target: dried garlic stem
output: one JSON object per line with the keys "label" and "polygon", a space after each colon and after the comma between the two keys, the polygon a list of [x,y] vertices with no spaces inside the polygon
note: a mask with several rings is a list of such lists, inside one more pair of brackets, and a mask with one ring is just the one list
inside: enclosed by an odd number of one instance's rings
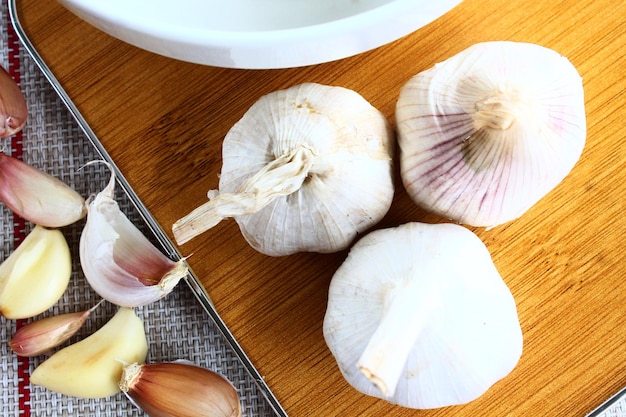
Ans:
{"label": "dried garlic stem", "polygon": [[301,146],[290,153],[279,157],[266,165],[256,174],[243,183],[239,190],[235,193],[220,193],[216,190],[209,191],[210,200],[197,208],[173,224],[173,229],[174,236],[178,244],[184,244],[196,236],[210,229],[226,218],[256,213],[273,201],[276,197],[292,194],[301,188],[313,164],[313,152],[305,146]]}
{"label": "dried garlic stem", "polygon": [[428,322],[436,304],[437,297],[433,297],[433,291],[427,291],[415,285],[408,284],[395,289],[388,297],[382,318],[359,359],[357,366],[363,375],[375,385],[384,396],[389,397],[394,395],[395,390],[408,357],[417,339]]}

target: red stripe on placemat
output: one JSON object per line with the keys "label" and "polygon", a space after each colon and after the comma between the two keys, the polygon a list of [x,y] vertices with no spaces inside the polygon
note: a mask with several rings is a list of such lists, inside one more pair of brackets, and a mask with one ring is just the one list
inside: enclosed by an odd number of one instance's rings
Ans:
{"label": "red stripe on placemat", "polygon": [[[18,392],[20,416],[28,417],[31,415],[30,404],[29,358],[17,356]],[[19,39],[11,23],[7,24],[8,44],[8,66],[7,70],[19,86],[21,79],[20,75]],[[23,241],[26,236],[25,225],[25,220],[19,216],[13,215],[14,246],[16,247]],[[23,159],[23,138],[21,130],[11,138],[11,155],[19,159]],[[16,326],[18,329],[25,324],[25,320],[16,320]],[[7,11],[6,22],[12,22]]]}

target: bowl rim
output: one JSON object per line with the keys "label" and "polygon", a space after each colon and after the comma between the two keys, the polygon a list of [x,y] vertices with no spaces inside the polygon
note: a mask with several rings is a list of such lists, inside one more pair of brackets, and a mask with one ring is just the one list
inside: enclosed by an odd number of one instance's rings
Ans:
{"label": "bowl rim", "polygon": [[[358,54],[394,41],[415,31],[436,19],[459,4],[463,0],[392,0],[356,14],[314,24],[290,28],[242,31],[205,29],[187,26],[174,20],[158,21],[151,19],[134,19],[135,15],[125,15],[119,11],[121,3],[87,0],[58,0],[61,4],[84,20],[103,31],[126,42],[147,50],[181,60],[204,64],[240,68],[279,68],[308,65],[331,61]],[[268,51],[284,57],[277,60],[276,56],[268,57],[267,62],[237,64],[233,65],[227,62],[212,62],[218,58],[206,56],[200,49],[213,48],[232,51],[241,57],[250,52],[258,60],[263,61],[262,54],[254,51]],[[291,59],[287,57],[299,48],[320,48],[335,40],[343,42],[345,46],[332,45],[327,52],[312,53],[314,57],[303,61],[304,52]],[[281,48],[285,48],[284,53],[276,52]]]}

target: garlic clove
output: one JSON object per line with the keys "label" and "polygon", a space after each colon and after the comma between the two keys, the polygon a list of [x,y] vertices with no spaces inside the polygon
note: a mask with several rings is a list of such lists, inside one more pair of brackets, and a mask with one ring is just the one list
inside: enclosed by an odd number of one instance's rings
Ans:
{"label": "garlic clove", "polygon": [[66,184],[58,179],[24,162],[0,152],[0,200],[16,214],[23,218],[41,226],[53,228],[66,226],[79,220],[85,216],[86,212],[84,200],[79,194]]}
{"label": "garlic clove", "polygon": [[4,68],[0,66],[0,138],[8,137],[13,135],[21,130],[26,122],[28,114],[28,110],[25,98],[20,88]]}
{"label": "garlic clove", "polygon": [[409,408],[426,409],[467,403],[477,398],[514,369],[522,353],[523,340],[514,298],[496,269],[487,248],[475,234],[460,225],[409,223],[398,227],[374,231],[360,239],[351,249],[348,256],[331,280],[323,329],[325,340],[346,380],[360,392]]}
{"label": "garlic clove", "polygon": [[0,314],[7,318],[16,319],[32,317],[45,311],[59,300],[68,286],[72,271],[72,262],[69,247],[63,234],[58,230],[50,229],[37,225],[33,229],[15,250],[0,266]]}
{"label": "garlic clove", "polygon": [[582,80],[575,68],[566,58],[551,50],[534,44],[510,42],[487,42],[474,45],[458,54],[411,78],[402,89],[396,106],[396,116],[402,180],[410,196],[422,207],[463,224],[492,227],[519,217],[564,179],[581,156],[586,137],[586,123]]}
{"label": "garlic clove", "polygon": [[65,342],[79,330],[85,322],[91,313],[99,304],[88,310],[80,312],[63,314],[40,319],[29,323],[18,329],[14,335],[8,343],[11,349],[17,354],[24,357],[31,357],[48,352]]}
{"label": "garlic clove", "polygon": [[120,209],[114,198],[115,175],[112,173],[110,181],[104,190],[88,201],[88,212],[86,224],[81,235],[79,249],[81,263],[86,279],[94,290],[103,298],[119,306],[134,307],[148,304],[158,300],[170,293],[180,280],[188,275],[188,268],[185,259],[174,262],[157,249],[125,215]]}
{"label": "garlic clove", "polygon": [[120,391],[118,383],[122,375],[124,363],[143,363],[147,355],[148,348],[146,336],[142,320],[129,308],[120,308],[116,314],[102,327],[88,337],[58,351],[35,369],[30,378],[30,382],[61,394],[83,398],[102,398],[114,395]]}
{"label": "garlic clove", "polygon": [[167,363],[140,364],[134,363],[126,366],[120,382],[120,387],[132,400],[139,407],[146,413],[152,417],[193,417],[200,416],[223,417],[240,417],[242,413],[239,397],[235,388],[226,378],[217,373],[205,368],[181,362],[169,362]]}
{"label": "garlic clove", "polygon": [[209,201],[175,223],[172,229],[177,243],[182,244],[213,226],[223,218],[233,217],[238,224],[245,239],[254,249],[271,256],[289,255],[298,252],[335,252],[347,248],[357,235],[377,223],[387,213],[393,197],[392,158],[395,145],[393,131],[385,117],[359,94],[348,89],[311,83],[305,83],[262,96],[228,132],[223,142],[222,165],[218,190],[209,191]]}

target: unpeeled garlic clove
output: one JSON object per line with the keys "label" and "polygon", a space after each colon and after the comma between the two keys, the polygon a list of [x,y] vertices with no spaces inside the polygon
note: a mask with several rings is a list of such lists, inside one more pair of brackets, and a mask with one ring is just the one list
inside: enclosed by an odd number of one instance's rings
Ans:
{"label": "unpeeled garlic clove", "polygon": [[200,416],[223,417],[240,417],[242,413],[239,397],[235,388],[226,378],[217,373],[205,368],[181,362],[170,362],[166,363],[140,364],[135,363],[126,366],[120,383],[121,390],[127,394],[137,406],[152,417],[193,417]]}
{"label": "unpeeled garlic clove", "polygon": [[185,259],[174,262],[157,249],[125,215],[120,209],[114,198],[115,177],[112,172],[110,181],[104,190],[88,201],[88,211],[87,220],[81,236],[79,250],[81,263],[86,279],[94,290],[103,298],[119,306],[134,307],[148,304],[158,300],[170,293],[180,280],[188,275],[188,268]]}
{"label": "unpeeled garlic clove", "polygon": [[62,227],[74,223],[86,215],[85,201],[76,191],[60,180],[20,160],[0,152],[0,200],[17,215],[35,224],[51,228]]}
{"label": "unpeeled garlic clove", "polygon": [[402,88],[396,109],[396,116],[402,180],[409,194],[420,206],[461,223],[476,226],[493,227],[519,217],[564,179],[581,156],[586,137],[586,123],[582,80],[576,69],[567,59],[556,52],[538,45],[513,42],[483,42],[475,45],[413,77]]}
{"label": "unpeeled garlic clove", "polygon": [[30,357],[45,353],[65,342],[79,330],[85,322],[90,314],[99,304],[88,310],[80,312],[63,314],[40,319],[29,323],[18,329],[14,335],[8,343],[11,349],[17,354],[24,357]]}
{"label": "unpeeled garlic clove", "polygon": [[4,68],[0,66],[0,138],[8,137],[13,135],[22,129],[26,122],[28,114],[28,110],[25,98],[21,90],[13,79]]}
{"label": "unpeeled garlic clove", "polygon": [[102,327],[90,336],[58,351],[35,369],[30,378],[31,383],[44,387],[58,393],[81,398],[102,398],[114,395],[120,391],[118,383],[122,375],[124,363],[143,363],[147,355],[148,347],[143,322],[131,308],[120,308],[116,314]]}
{"label": "unpeeled garlic clove", "polygon": [[51,229],[36,225],[17,248],[0,266],[0,314],[11,319],[29,318],[41,313],[48,309],[59,300],[67,288],[72,272],[72,262],[69,247],[63,234],[59,230]]}

